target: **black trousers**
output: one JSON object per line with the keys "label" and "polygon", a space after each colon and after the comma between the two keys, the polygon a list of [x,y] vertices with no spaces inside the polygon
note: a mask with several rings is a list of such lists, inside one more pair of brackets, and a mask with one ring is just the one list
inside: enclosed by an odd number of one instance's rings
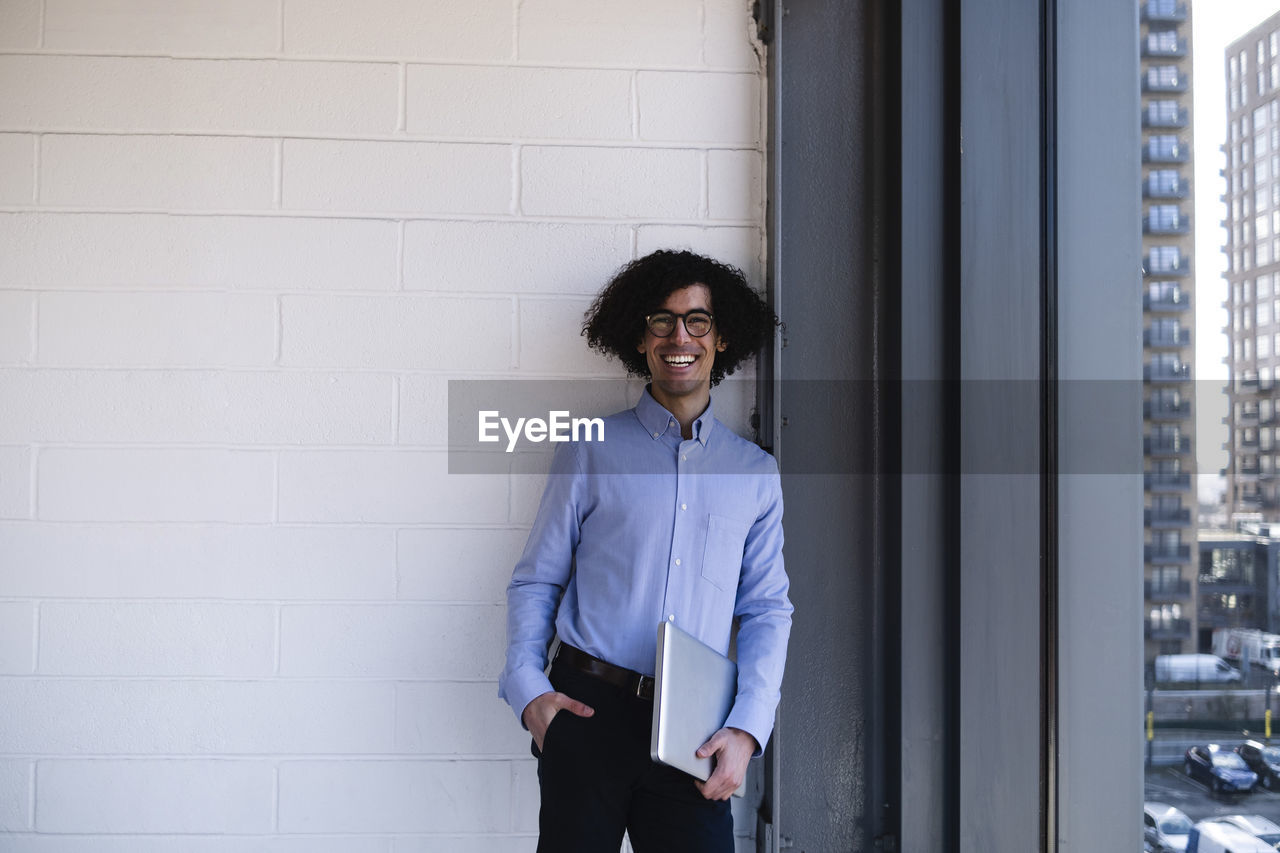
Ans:
{"label": "black trousers", "polygon": [[733,828],[729,802],[705,800],[696,788],[692,777],[676,769],[653,762],[649,756],[653,703],[593,677],[557,664],[549,675],[555,689],[594,708],[594,715],[585,718],[561,710],[548,728],[541,753],[534,747],[541,793],[539,853],[617,853],[626,830],[636,853],[734,853]]}

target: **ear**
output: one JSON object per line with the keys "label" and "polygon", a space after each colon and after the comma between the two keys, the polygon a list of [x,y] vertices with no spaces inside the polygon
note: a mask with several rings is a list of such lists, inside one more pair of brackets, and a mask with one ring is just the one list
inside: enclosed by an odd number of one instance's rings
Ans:
{"label": "ear", "polygon": [[727,347],[727,342],[722,338],[717,341],[716,347],[716,351],[721,352],[725,351]]}

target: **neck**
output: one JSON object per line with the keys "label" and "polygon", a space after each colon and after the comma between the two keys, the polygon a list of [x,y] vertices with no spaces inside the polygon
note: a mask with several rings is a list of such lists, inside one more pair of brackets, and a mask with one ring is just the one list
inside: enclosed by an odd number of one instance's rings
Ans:
{"label": "neck", "polygon": [[689,394],[669,394],[654,384],[650,384],[650,392],[655,400],[674,416],[680,425],[682,438],[688,440],[692,438],[693,422],[707,410],[710,400],[709,387],[700,388]]}

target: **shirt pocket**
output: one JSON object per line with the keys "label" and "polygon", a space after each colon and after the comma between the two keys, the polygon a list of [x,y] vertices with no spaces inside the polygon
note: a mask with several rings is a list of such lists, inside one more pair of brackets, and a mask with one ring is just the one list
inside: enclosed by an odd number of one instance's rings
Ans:
{"label": "shirt pocket", "polygon": [[702,564],[702,576],[723,592],[736,590],[740,572],[746,537],[751,524],[726,516],[709,515]]}

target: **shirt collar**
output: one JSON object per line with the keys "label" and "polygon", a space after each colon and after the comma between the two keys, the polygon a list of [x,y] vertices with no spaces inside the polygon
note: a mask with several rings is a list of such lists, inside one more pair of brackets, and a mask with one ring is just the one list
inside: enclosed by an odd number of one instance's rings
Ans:
{"label": "shirt collar", "polygon": [[[635,408],[637,416],[649,435],[655,438],[663,434],[674,420],[674,416],[652,397],[648,386],[646,386]],[[711,398],[706,409],[695,421],[692,430],[694,438],[705,447],[716,422],[714,414],[714,399]]]}

